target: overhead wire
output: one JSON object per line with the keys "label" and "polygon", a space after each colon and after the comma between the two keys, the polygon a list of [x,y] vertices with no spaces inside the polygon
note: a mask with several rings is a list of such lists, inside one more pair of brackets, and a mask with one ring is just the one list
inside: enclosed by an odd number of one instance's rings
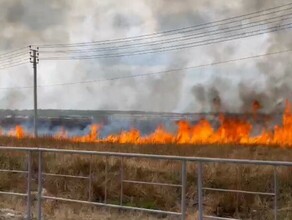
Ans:
{"label": "overhead wire", "polygon": [[270,33],[282,30],[289,29],[292,27],[291,25],[292,23],[287,23],[289,24],[281,25],[277,25],[273,27],[259,30],[255,31],[255,30],[248,32],[237,34],[232,35],[227,37],[225,36],[212,39],[205,40],[194,42],[185,43],[178,45],[174,45],[166,46],[155,48],[151,50],[144,50],[132,51],[128,53],[120,54],[122,53],[113,53],[84,56],[85,55],[77,56],[79,55],[66,56],[44,57],[40,56],[41,61],[42,60],[68,60],[85,59],[106,58],[121,57],[137,55],[151,54],[153,53],[171,51],[176,50],[196,47],[200,46],[204,46],[216,43],[226,42],[227,41],[239,39],[243,39],[248,37],[255,36],[263,34]]}
{"label": "overhead wire", "polygon": [[0,58],[0,62],[3,61],[4,61],[15,58],[24,57],[29,57],[30,56],[29,53],[25,52],[27,53],[21,53],[14,56],[14,55],[9,56],[4,58]]}
{"label": "overhead wire", "polygon": [[[183,34],[214,27],[216,27],[237,22],[242,22],[248,19],[261,17],[285,11],[291,10],[292,7],[274,11],[275,9],[292,6],[292,3],[275,7],[247,14],[224,19],[217,21],[210,22],[193,26],[179,28],[171,30],[131,37],[122,38],[111,40],[77,43],[61,44],[34,45],[40,48],[41,54],[40,59],[45,60],[74,60],[117,57],[131,56],[171,51],[194,47],[202,46],[239,39],[243,39],[249,37],[288,29],[292,28],[292,23],[282,24],[277,24],[274,26],[263,29],[240,32],[246,29],[267,25],[279,22],[283,23],[284,20],[289,20],[291,13],[263,19],[264,20],[254,21],[244,24],[228,27],[196,33],[183,35]],[[290,51],[291,50],[279,52],[270,53],[225,61],[221,61],[202,65],[171,70],[142,74],[96,80],[46,85],[40,85],[37,87],[45,87],[69,85],[83,84],[95,82],[106,81],[153,75],[184,70],[225,63],[271,55]],[[10,68],[28,63],[30,59],[25,60],[28,54],[24,50],[28,48],[26,47],[0,54],[0,69]],[[130,48],[144,47],[151,47],[143,50],[126,51],[122,53],[119,49],[125,50]],[[154,41],[126,44],[132,42],[152,39],[161,37],[165,38]],[[220,34],[224,36],[196,41],[191,40],[207,37],[213,37]],[[117,53],[109,53],[93,54],[99,51],[118,51],[119,52]],[[96,47],[99,45],[110,45],[106,47]],[[117,46],[113,46],[114,43],[123,44]],[[69,47],[77,49],[61,49]],[[27,87],[17,87],[20,88],[33,88],[29,86]],[[269,13],[258,15],[258,14],[264,12]],[[173,37],[175,35],[181,35],[183,36]],[[1,89],[12,89],[10,88],[0,88]],[[230,19],[240,19],[235,21]],[[226,23],[220,24],[226,20]],[[241,33],[232,33],[238,31]],[[62,55],[63,52],[67,56]],[[226,34],[231,32],[231,35]],[[168,36],[172,37],[167,39]],[[252,15],[256,16],[248,17]],[[177,44],[171,44],[177,42]],[[49,55],[51,52],[53,55]]]}
{"label": "overhead wire", "polygon": [[[87,42],[78,43],[60,44],[37,44],[33,46],[36,46],[45,48],[56,47],[70,47],[83,46],[97,44],[97,45],[102,44],[123,43],[125,43],[125,41],[140,40],[145,40],[145,37],[155,36],[157,35],[162,37],[169,33],[173,33],[173,32],[177,34],[177,32],[194,28],[202,28],[200,27],[207,28],[205,27],[211,24],[215,25],[221,22],[228,21],[232,19],[235,19],[247,17],[251,15],[257,14],[268,11],[274,10],[280,8],[286,7],[292,5],[292,3],[288,3],[288,4],[278,6],[258,11],[247,14],[232,17],[219,20],[215,21],[213,21],[201,24],[187,27],[178,28],[170,30],[158,32],[153,32],[155,33],[141,35],[137,36],[120,38],[111,40],[106,40]],[[286,10],[288,9],[284,9],[282,10]],[[274,13],[276,12],[272,12],[270,13]],[[264,15],[259,15],[262,16]],[[247,19],[249,18],[244,18]]]}
{"label": "overhead wire", "polygon": [[8,66],[16,64],[20,62],[28,62],[30,61],[28,56],[24,56],[26,57],[21,57],[8,59],[6,60],[0,61],[0,69],[2,66],[2,69],[5,65],[5,67]]}
{"label": "overhead wire", "polygon": [[[250,26],[244,27],[238,27],[238,25],[217,30],[215,30],[207,32],[203,32],[195,34],[190,35],[186,35],[182,37],[178,37],[165,40],[154,41],[148,42],[147,43],[143,42],[138,43],[129,45],[122,45],[109,47],[82,49],[74,49],[66,50],[62,49],[58,50],[44,50],[40,49],[40,53],[41,52],[45,54],[52,53],[87,53],[100,51],[104,51],[122,49],[128,49],[133,47],[135,48],[140,47],[144,47],[156,45],[159,45],[163,43],[169,43],[178,42],[184,40],[189,40],[194,38],[194,37],[198,38],[199,37],[207,37],[214,36],[220,34],[225,34],[229,32],[237,31],[259,26],[263,26],[277,22],[280,22],[278,20],[267,22],[265,21],[268,21],[277,18],[282,18],[280,21],[283,21],[291,18],[292,13],[287,14],[279,16],[254,22],[251,22],[247,24],[244,24],[241,26],[248,25]],[[259,22],[264,22],[266,23],[260,24],[254,24],[256,23],[261,23]],[[235,28],[233,29],[230,28]],[[210,34],[213,33],[212,35]]]}
{"label": "overhead wire", "polygon": [[17,66],[24,64],[29,63],[29,61],[30,61],[28,56],[26,57],[21,57],[9,59],[4,61],[0,61],[0,70],[5,69]]}
{"label": "overhead wire", "polygon": [[30,63],[27,61],[21,61],[23,62],[14,63],[7,65],[0,65],[0,70],[5,69],[6,69],[18,66]]}
{"label": "overhead wire", "polygon": [[[171,69],[163,71],[154,72],[139,74],[124,76],[116,77],[101,79],[88,80],[84,81],[72,82],[63,83],[49,84],[38,85],[38,88],[50,87],[65,86],[77,85],[84,84],[88,84],[100,82],[112,81],[124,79],[143,77],[147,77],[155,75],[167,74],[172,73],[194,69],[217,65],[230,63],[247,60],[251,59],[255,59],[264,57],[269,56],[286,53],[292,52],[292,49],[286,49],[288,50],[277,51],[261,54],[250,56],[232,59],[229,60],[217,61],[210,63],[191,66],[181,68]],[[1,90],[12,89],[31,89],[34,87],[32,86],[22,86],[20,87],[0,87]]]}
{"label": "overhead wire", "polygon": [[[97,51],[116,50],[122,48],[123,50],[126,46],[126,49],[133,47],[158,45],[162,43],[169,43],[192,39],[194,38],[205,37],[209,36],[208,37],[220,34],[225,34],[229,32],[247,29],[250,28],[260,26],[264,26],[273,23],[278,22],[281,20],[277,20],[263,23],[262,25],[261,22],[266,21],[277,18],[282,18],[281,21],[288,20],[286,19],[292,18],[287,16],[287,15],[291,15],[291,13],[289,14],[280,16],[254,22],[249,22],[251,23],[241,25],[238,29],[238,25],[217,30],[215,30],[204,32],[188,35],[167,39],[164,39],[156,41],[146,42],[142,42],[134,44],[126,45],[113,46],[111,47],[91,48],[68,50],[40,50],[46,53],[54,52],[58,53],[75,52],[82,52]],[[248,25],[247,27],[243,27],[241,26],[246,26],[244,25]],[[236,29],[230,29],[234,27]],[[256,25],[251,25],[251,24],[255,24]],[[228,31],[223,31],[226,30]],[[210,34],[213,33],[212,35]]]}
{"label": "overhead wire", "polygon": [[263,57],[268,56],[285,53],[292,52],[292,48],[287,50],[270,52],[268,53],[239,58],[228,60],[222,61],[218,61],[210,63],[193,66],[185,67],[184,68],[172,69],[164,71],[140,74],[125,76],[109,78],[105,79],[100,79],[88,81],[82,81],[70,83],[63,83],[51,85],[40,85],[40,87],[57,86],[69,85],[82,84],[86,83],[84,84],[95,82],[99,82],[116,80],[123,79],[141,77],[156,75],[174,72],[185,70],[200,68],[210,66],[212,66],[234,62],[251,59],[259,58]]}
{"label": "overhead wire", "polygon": [[30,61],[28,56],[25,56],[21,57],[13,58],[9,59],[0,61],[0,68],[9,67],[11,65],[17,64],[21,62],[28,62]]}
{"label": "overhead wire", "polygon": [[28,47],[22,47],[17,49],[7,51],[3,53],[0,53],[0,58],[3,57],[8,56],[6,55],[11,55],[16,53],[16,54],[20,52],[20,51],[24,51],[26,49],[27,51]]}
{"label": "overhead wire", "polygon": [[16,55],[12,54],[12,55],[0,58],[0,62],[3,61],[11,59],[20,57],[29,56],[28,52],[21,52],[23,53],[14,54]]}
{"label": "overhead wire", "polygon": [[[214,30],[197,33],[190,35],[186,35],[168,39],[163,39],[158,41],[144,42],[133,44],[113,46],[111,47],[98,47],[69,49],[59,49],[49,50],[40,48],[41,54],[40,58],[43,60],[73,60],[84,59],[107,58],[121,57],[126,56],[141,55],[145,54],[163,52],[177,50],[223,42],[229,40],[241,39],[262,34],[269,33],[286,29],[290,29],[290,23],[282,25],[277,25],[269,28],[258,30],[254,30],[247,32],[233,34],[231,32],[240,31],[256,27],[266,26],[270,24],[281,22],[282,23],[286,20],[291,19],[291,13],[268,18],[247,23],[248,24],[241,24],[239,28],[238,25]],[[210,37],[207,39],[196,41],[191,41],[199,38]],[[103,51],[105,52],[112,51],[115,53],[99,53],[99,51]],[[223,37],[213,38],[216,35],[224,35]],[[143,50],[137,50],[138,47],[144,47]],[[284,8],[284,10],[291,10],[292,8]],[[283,7],[292,4],[283,5],[278,7]],[[273,11],[268,14],[275,13],[275,11]],[[232,35],[226,35],[227,33],[231,33]],[[245,14],[240,17],[246,16]],[[255,12],[249,14],[255,14]],[[273,20],[278,19],[280,20]]]}
{"label": "overhead wire", "polygon": [[25,64],[29,62],[29,52],[28,47],[21,47],[23,48],[13,49],[15,50],[10,50],[0,54],[0,70],[6,69],[18,66]]}

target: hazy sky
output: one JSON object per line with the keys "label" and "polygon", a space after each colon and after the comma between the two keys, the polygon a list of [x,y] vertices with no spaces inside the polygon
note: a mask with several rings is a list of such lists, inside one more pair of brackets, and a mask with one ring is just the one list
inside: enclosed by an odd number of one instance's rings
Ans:
{"label": "hazy sky", "polygon": [[[283,106],[282,101],[286,98],[291,98],[292,85],[291,66],[291,53],[251,60],[177,72],[170,74],[69,86],[39,88],[39,107],[55,109],[132,110],[187,112],[207,112],[215,110],[212,100],[220,99],[222,111],[240,112],[248,110],[253,99],[259,99],[263,106],[265,111],[275,111]],[[248,13],[284,4],[290,1],[282,0],[236,0],[232,1],[224,0],[138,0],[108,0],[104,1],[88,0],[9,0],[0,2],[0,49],[3,51],[33,44],[68,43],[84,42],[134,36],[194,25]],[[249,38],[211,45],[164,53],[122,58],[106,59],[95,59],[88,61],[40,61],[38,80],[39,84],[49,84],[73,82],[96,79],[102,79],[118,76],[147,73],[203,64],[223,60],[231,59],[291,48],[291,32],[289,30],[273,34],[267,34]],[[24,90],[10,89],[12,90],[0,90],[0,108],[27,109],[32,108],[33,102],[32,90],[28,89]],[[32,68],[30,64],[14,68],[0,70],[0,87],[28,86],[32,85]]]}

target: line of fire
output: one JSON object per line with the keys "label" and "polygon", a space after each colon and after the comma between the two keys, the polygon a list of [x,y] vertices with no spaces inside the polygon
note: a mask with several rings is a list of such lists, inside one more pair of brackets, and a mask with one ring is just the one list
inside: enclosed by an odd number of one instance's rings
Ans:
{"label": "line of fire", "polygon": [[[258,145],[272,145],[284,147],[292,147],[292,120],[291,103],[286,100],[285,108],[280,115],[264,114],[258,113],[262,106],[258,101],[254,101],[251,107],[253,113],[236,115],[220,113],[212,117],[204,116],[194,121],[185,119],[175,120],[176,127],[173,131],[169,131],[163,124],[157,125],[154,130],[145,134],[140,130],[134,126],[127,130],[121,129],[115,132],[102,135],[104,126],[104,123],[97,123],[87,122],[88,126],[86,133],[81,135],[77,133],[72,135],[65,126],[61,126],[50,135],[56,139],[63,139],[70,140],[74,142],[116,143],[125,144],[187,144],[200,145],[219,144]],[[2,128],[0,134],[3,136],[12,136],[20,139],[33,136],[32,132],[25,128],[25,126],[18,124],[6,131]],[[75,117],[73,121],[77,121]],[[78,122],[79,125],[83,123]]]}

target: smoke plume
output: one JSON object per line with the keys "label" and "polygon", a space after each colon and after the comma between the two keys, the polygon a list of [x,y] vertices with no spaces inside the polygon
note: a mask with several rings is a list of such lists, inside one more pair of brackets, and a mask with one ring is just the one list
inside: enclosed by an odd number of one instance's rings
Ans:
{"label": "smoke plume", "polygon": [[[196,69],[192,69],[154,76],[132,78],[69,86],[43,87],[39,88],[39,108],[46,109],[135,110],[165,112],[212,112],[217,111],[238,112],[249,111],[254,98],[261,103],[263,112],[273,112],[283,108],[284,99],[291,98],[292,85],[290,53],[280,55]],[[11,0],[0,2],[0,50],[6,50],[21,47],[31,44],[39,44],[87,42],[95,40],[113,39],[117,37],[127,37],[189,26],[226,18],[288,3],[288,0],[275,1],[269,0],[212,1],[186,0],[182,1],[172,0],[151,1],[145,0],[138,1],[124,0],[120,1],[110,0],[97,2],[93,0],[82,1],[76,0],[69,1],[61,0]],[[72,82],[148,73],[230,59],[291,48],[291,35],[289,31],[270,34],[206,46],[171,52],[139,56],[105,59],[98,59],[87,61],[40,61],[39,70],[38,80],[39,84],[50,84]],[[12,89],[0,91],[0,108],[21,109],[31,109],[33,97],[30,89]],[[30,65],[0,70],[0,87],[9,87],[28,86],[32,85],[32,69]]]}

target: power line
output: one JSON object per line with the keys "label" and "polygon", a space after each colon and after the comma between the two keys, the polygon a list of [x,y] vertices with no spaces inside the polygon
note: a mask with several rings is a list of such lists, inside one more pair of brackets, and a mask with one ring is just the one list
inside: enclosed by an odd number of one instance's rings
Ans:
{"label": "power line", "polygon": [[30,61],[29,60],[29,56],[24,56],[22,57],[18,57],[5,60],[1,61],[0,60],[0,65],[8,64],[11,63],[16,62],[22,60]]}
{"label": "power line", "polygon": [[[209,31],[206,31],[198,33],[185,35],[182,36],[165,39],[158,40],[149,42],[143,42],[132,44],[127,44],[115,46],[107,47],[98,47],[86,48],[74,49],[48,50],[41,50],[42,52],[49,53],[65,53],[72,52],[70,53],[79,52],[101,51],[112,50],[116,50],[121,48],[125,48],[127,49],[133,47],[146,46],[150,46],[159,44],[164,43],[169,43],[178,41],[191,39],[195,38],[204,37],[208,36],[208,37],[220,34],[225,34],[229,32],[246,29],[259,26],[262,26],[286,20],[290,18],[291,13],[279,16],[252,22],[251,22],[247,24],[242,24],[238,29],[238,25],[233,26]],[[275,21],[265,22],[270,20],[274,20]],[[273,19],[276,19],[277,18],[282,20],[275,20]],[[266,23],[261,24],[262,21]],[[242,26],[247,26],[248,27],[244,27]],[[231,28],[235,28],[236,29],[231,29]],[[251,25],[254,24],[256,25]],[[223,31],[226,30],[228,31]],[[210,34],[213,33],[212,35]]]}
{"label": "power line", "polygon": [[26,51],[22,51],[24,52],[20,52],[15,54],[11,54],[1,57],[0,56],[0,60],[4,60],[16,57],[27,55],[28,55],[30,54]]}
{"label": "power line", "polygon": [[0,54],[0,70],[6,69],[26,64],[29,62],[29,56],[30,58],[29,52],[29,48],[27,47],[23,47],[21,48],[20,48],[8,51]]}
{"label": "power line", "polygon": [[16,55],[12,55],[8,57],[2,58],[0,58],[0,65],[2,65],[6,63],[9,63],[14,62],[20,60],[26,59],[27,61],[29,58],[29,54],[27,53],[20,53]]}
{"label": "power line", "polygon": [[29,48],[27,47],[23,47],[21,48],[20,48],[8,51],[4,53],[1,53],[0,56],[1,57],[5,56],[4,57],[7,55],[16,54],[14,53],[19,53],[19,52],[24,50]]}
{"label": "power line", "polygon": [[8,63],[13,62],[18,60],[22,60],[24,59],[29,60],[29,56],[28,54],[25,54],[21,55],[14,57],[9,58],[1,60],[0,61],[0,65],[4,63]]}
{"label": "power line", "polygon": [[26,47],[21,48],[12,50],[11,50],[8,52],[2,53],[0,56],[0,70],[10,68],[17,66],[22,65],[28,62],[29,60],[29,54],[27,50],[25,49],[29,49]]}
{"label": "power line", "polygon": [[[149,73],[140,74],[124,76],[120,77],[116,77],[104,79],[99,79],[83,81],[75,82],[61,83],[57,84],[39,85],[38,88],[48,87],[65,86],[84,84],[96,83],[99,82],[112,81],[131,78],[146,77],[163,74],[172,73],[180,71],[201,68],[210,66],[214,66],[222,64],[232,63],[234,62],[252,59],[261,58],[263,57],[292,52],[292,49],[287,49],[287,50],[271,52],[257,55],[244,57],[233,59],[222,61],[218,61],[210,63],[193,66],[186,67],[182,68],[172,69],[164,71],[161,71]],[[8,87],[0,88],[1,90],[16,89],[31,89],[34,87],[32,86],[25,86],[21,87]]]}
{"label": "power line", "polygon": [[24,60],[29,61],[29,56],[25,56],[23,57],[19,57],[5,60],[1,61],[0,60],[0,65],[3,65],[19,61]]}
{"label": "power line", "polygon": [[12,54],[8,56],[4,57],[0,57],[0,62],[3,61],[8,60],[14,58],[26,56],[30,55],[27,53],[29,52],[21,52],[23,53],[13,54]]}
{"label": "power line", "polygon": [[[110,40],[95,41],[89,42],[78,43],[62,44],[46,44],[40,45],[42,44],[33,45],[35,46],[44,47],[42,48],[59,47],[69,47],[84,46],[88,44],[92,45],[93,44],[98,45],[102,44],[123,43],[128,41],[139,40],[145,40],[145,37],[149,37],[158,36],[162,35],[163,36],[166,34],[173,33],[173,32],[177,34],[176,32],[177,32],[194,28],[198,28],[210,25],[215,24],[233,19],[243,18],[252,15],[277,9],[285,7],[290,6],[292,5],[292,3],[287,3],[289,4],[282,5],[275,7],[270,8],[259,11],[258,11],[243,15],[227,18],[220,20],[210,22],[197,25],[193,26],[179,28],[166,31],[159,32],[155,32],[150,34],[146,34],[137,36],[121,38]],[[283,9],[286,10],[288,9]]]}
{"label": "power line", "polygon": [[[62,52],[67,53],[74,51],[77,55],[66,57],[62,56],[52,57],[48,56],[41,59],[46,60],[63,60],[86,59],[101,58],[118,57],[147,54],[161,52],[170,51],[188,48],[213,44],[237,39],[241,39],[262,34],[270,33],[291,28],[291,23],[281,25],[277,25],[269,28],[234,34],[233,35],[220,37],[185,43],[183,41],[192,39],[196,37],[214,36],[220,34],[225,34],[229,32],[238,31],[257,26],[262,26],[289,19],[291,14],[291,13],[282,15],[248,23],[249,24],[244,24],[239,28],[236,26],[229,27],[202,32],[190,35],[185,35],[181,37],[175,37],[167,39],[145,43],[144,41],[137,44],[122,45],[113,47],[93,48],[93,53],[99,50],[107,50],[111,49],[114,50],[127,47],[150,46],[159,45],[159,47],[155,47],[147,50],[139,50],[122,53],[92,54],[87,54],[90,53],[90,49],[55,51],[43,51],[45,54],[50,52],[54,53],[58,53]],[[186,27],[152,34],[142,35],[130,38],[122,38],[114,40],[121,44],[121,40],[129,39],[133,40],[134,39],[145,40],[145,36],[149,37],[153,35],[159,35],[167,33],[171,33],[180,34],[212,27],[221,22],[226,21],[228,22],[218,25],[223,25],[243,21],[241,20],[231,20],[245,17],[247,19],[255,18],[285,11],[292,9],[292,8],[286,8],[276,11],[272,11],[278,8],[281,8],[292,5],[292,3],[268,9],[243,15],[198,25],[190,27]],[[28,47],[23,47],[0,55],[0,69],[4,69],[25,64],[29,60],[25,60],[26,51],[24,51]],[[90,43],[82,43],[78,44],[65,44],[81,48],[85,45]],[[113,40],[108,40],[104,41],[95,41],[101,43],[105,43],[113,42]],[[163,43],[169,44],[170,43],[178,42],[179,44],[170,45],[164,46]],[[265,14],[257,15],[257,13],[271,11]],[[89,83],[87,81],[83,82],[72,83],[74,84]],[[120,79],[119,77],[112,79],[105,79],[108,80]],[[254,14],[256,16],[247,17]],[[53,86],[57,86],[60,84],[55,84]],[[263,24],[259,24],[262,22],[266,22]],[[190,29],[194,27],[198,29]],[[282,18],[280,20],[273,20]],[[211,36],[210,33],[214,33]],[[47,86],[52,86],[50,85],[44,85]],[[248,26],[244,28],[243,26]]]}
{"label": "power line", "polygon": [[6,65],[2,65],[4,66],[0,65],[0,71],[2,69],[6,69],[18,66],[30,63],[27,61],[21,61],[23,62],[18,62]]}
{"label": "power line", "polygon": [[[185,35],[182,37],[178,37],[172,38],[165,40],[153,41],[145,43],[146,42],[135,43],[137,44],[123,45],[109,47],[95,48],[91,48],[67,50],[61,49],[63,50],[40,50],[43,54],[52,53],[87,53],[99,51],[104,51],[122,49],[128,49],[134,47],[148,46],[159,45],[163,43],[170,43],[197,38],[201,37],[205,37],[208,36],[208,37],[220,34],[225,34],[229,32],[237,31],[259,26],[263,26],[277,22],[286,20],[292,18],[288,15],[292,15],[292,13],[288,13],[290,14],[287,14],[262,20],[248,23],[249,24],[244,24],[239,27],[237,25],[230,27],[224,28],[217,30],[213,30],[211,31],[198,33],[189,35]],[[277,20],[268,22],[267,21],[275,19],[276,18],[281,18],[281,20]],[[249,26],[243,28],[242,26],[244,26],[247,25]],[[266,22],[262,24],[261,22]],[[233,29],[230,28],[235,28]],[[212,35],[210,34],[213,33]]]}
{"label": "power line", "polygon": [[232,35],[227,38],[225,36],[208,40],[204,40],[195,42],[184,43],[179,45],[173,45],[155,48],[151,50],[143,50],[133,51],[130,53],[123,53],[125,54],[118,53],[94,55],[86,56],[76,56],[62,57],[58,56],[54,57],[41,57],[42,60],[74,60],[85,59],[104,58],[123,57],[128,56],[139,55],[150,54],[154,53],[170,51],[196,47],[200,46],[204,46],[216,43],[226,42],[227,41],[239,39],[243,39],[249,37],[255,36],[268,33],[271,33],[292,28],[291,23],[287,23],[289,24],[281,25],[273,26],[273,27],[260,30],[247,32],[238,34]]}

